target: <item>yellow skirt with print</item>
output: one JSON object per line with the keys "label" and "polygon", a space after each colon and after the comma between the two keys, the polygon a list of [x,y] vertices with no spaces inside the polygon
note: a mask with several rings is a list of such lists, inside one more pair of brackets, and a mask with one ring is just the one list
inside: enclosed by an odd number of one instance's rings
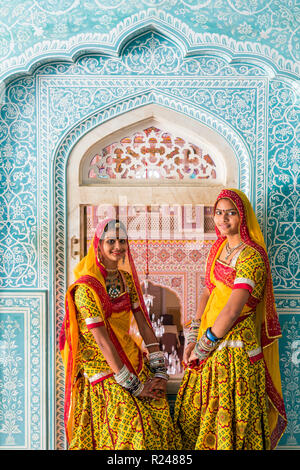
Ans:
{"label": "yellow skirt with print", "polygon": [[175,414],[174,418],[176,431],[181,438],[183,450],[258,450],[270,449],[270,436],[267,413],[267,401],[265,385],[265,370],[264,363],[259,346],[256,341],[254,315],[251,315],[235,326],[225,337],[218,347],[198,369],[186,369],[175,404]]}
{"label": "yellow skirt with print", "polygon": [[[92,386],[85,376],[79,376],[76,385],[76,394],[77,398],[74,417],[73,437],[69,449],[74,450],[175,450],[181,448],[180,437],[176,435],[171,418],[167,398],[162,398],[155,400],[148,398],[139,398],[133,396],[116,382],[114,378],[110,377]],[[143,383],[151,373],[145,365],[139,377]]]}

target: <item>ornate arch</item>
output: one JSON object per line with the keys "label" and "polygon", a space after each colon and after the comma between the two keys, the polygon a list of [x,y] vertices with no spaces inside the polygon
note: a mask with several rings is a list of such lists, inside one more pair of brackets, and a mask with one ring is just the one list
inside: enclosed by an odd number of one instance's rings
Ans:
{"label": "ornate arch", "polygon": [[[130,38],[135,38],[146,30],[157,31],[170,37],[182,51],[183,55],[205,52],[210,52],[227,58],[228,62],[238,60],[249,60],[262,65],[268,73],[292,79],[299,77],[299,63],[295,60],[287,59],[271,46],[252,41],[239,41],[224,34],[204,32],[197,33],[186,24],[178,18],[167,12],[158,8],[147,8],[123,19],[106,33],[91,32],[78,34],[65,39],[46,40],[37,42],[17,56],[9,57],[14,42],[9,28],[2,23],[3,39],[7,51],[0,64],[0,80],[10,79],[25,73],[32,73],[40,64],[56,57],[57,60],[66,60],[71,62],[82,53],[90,53],[95,51],[117,57],[122,53],[122,48]],[[75,0],[69,0],[65,9],[61,4],[54,13],[53,7],[44,9],[44,13],[59,15],[73,9],[73,5],[79,3]],[[256,14],[266,7],[256,10],[245,4],[244,10],[233,7],[230,1],[231,6],[242,16]],[[293,52],[296,43],[297,31],[294,31],[289,40],[289,47],[290,55],[294,58]],[[189,7],[193,9],[189,2],[182,2],[187,3]],[[43,9],[39,1],[38,5]]]}
{"label": "ornate arch", "polygon": [[[171,99],[166,95],[149,92],[135,98],[124,101],[95,113],[80,122],[70,130],[66,134],[57,146],[52,168],[54,185],[53,200],[53,208],[55,206],[54,233],[56,260],[55,264],[57,268],[56,277],[57,282],[64,278],[65,253],[66,203],[66,169],[69,157],[76,144],[90,132],[102,124],[135,109],[149,105],[154,103],[163,108],[168,108],[196,120],[224,138],[233,149],[239,170],[238,186],[251,198],[252,193],[253,165],[247,145],[234,129],[226,123],[212,114],[203,109],[186,105],[180,101],[173,98]],[[65,281],[62,285],[64,293],[65,285]]]}

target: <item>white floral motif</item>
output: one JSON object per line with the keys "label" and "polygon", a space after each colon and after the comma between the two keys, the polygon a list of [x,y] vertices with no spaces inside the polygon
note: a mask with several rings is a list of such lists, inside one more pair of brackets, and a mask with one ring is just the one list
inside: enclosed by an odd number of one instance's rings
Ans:
{"label": "white floral motif", "polygon": [[44,12],[56,15],[60,15],[64,14],[69,11],[76,8],[79,4],[79,0],[34,0],[34,4]]}
{"label": "white floral motif", "polygon": [[0,433],[6,434],[5,443],[6,447],[15,445],[15,435],[21,433],[20,425],[24,422],[23,407],[21,397],[22,389],[24,385],[23,381],[19,379],[20,368],[22,361],[22,357],[18,351],[18,346],[17,337],[21,329],[20,323],[9,319],[0,321],[0,363],[2,370],[1,376],[3,377],[0,381],[0,394],[1,398],[0,413]]}

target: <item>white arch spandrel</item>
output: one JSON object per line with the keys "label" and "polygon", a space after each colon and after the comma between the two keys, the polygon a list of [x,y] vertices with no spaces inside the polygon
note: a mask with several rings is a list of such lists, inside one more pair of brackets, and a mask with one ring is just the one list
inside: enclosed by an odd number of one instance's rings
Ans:
{"label": "white arch spandrel", "polygon": [[[252,165],[245,146],[242,159],[241,148],[243,143],[239,141],[239,148],[234,148],[234,144],[210,126],[187,115],[166,107],[152,103],[120,114],[91,129],[79,138],[76,143],[70,151],[66,169],[67,173],[66,187],[67,195],[67,223],[68,241],[72,236],[79,237],[80,231],[79,209],[80,204],[98,205],[103,204],[119,205],[142,204],[200,204],[212,205],[219,191],[224,187],[235,187],[243,189],[249,195],[250,188],[246,185],[252,180]],[[84,184],[82,177],[82,172],[85,161],[100,147],[138,129],[149,127],[152,125],[164,129],[191,140],[195,143],[199,142],[204,143],[210,149],[215,161],[218,161],[218,171],[221,177],[215,182],[203,182],[180,185],[173,183],[166,186],[154,185],[139,187],[135,184],[128,184],[120,186],[114,184]],[[73,260],[68,267],[68,277],[72,276],[72,269],[79,260]],[[241,172],[244,172],[243,181],[241,179]],[[68,254],[71,249],[68,245]]]}

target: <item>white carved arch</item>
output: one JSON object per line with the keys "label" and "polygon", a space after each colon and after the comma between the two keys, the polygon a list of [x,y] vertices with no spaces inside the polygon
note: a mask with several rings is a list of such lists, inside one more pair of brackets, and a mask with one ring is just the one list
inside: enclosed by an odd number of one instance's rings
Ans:
{"label": "white carved arch", "polygon": [[[126,117],[121,113],[101,124],[93,128],[77,140],[69,155],[68,162],[68,179],[72,180],[72,188],[75,182],[78,186],[78,192],[84,184],[82,176],[83,172],[83,167],[86,161],[95,151],[109,142],[113,139],[117,140],[119,138],[138,129],[153,125],[159,125],[164,128],[175,133],[179,133],[196,142],[204,142],[208,147],[212,149],[212,154],[218,158],[218,162],[220,173],[220,180],[216,181],[223,186],[232,186],[241,185],[240,176],[241,167],[246,163],[249,172],[246,176],[251,180],[251,165],[249,156],[245,145],[240,140],[239,144],[243,146],[243,155],[237,153],[237,151],[222,134],[205,123],[199,122],[194,115],[188,116],[173,109],[155,104],[145,104],[144,106],[133,109],[126,112]],[[249,187],[244,187],[247,193],[249,193]]]}
{"label": "white carved arch", "polygon": [[[140,110],[134,110],[130,111],[126,114],[126,118],[122,115],[115,118],[109,124],[109,130],[101,126],[101,130],[96,128],[83,138],[82,146],[89,146],[83,153],[83,147],[75,147],[70,156],[69,166],[74,168],[79,166],[79,186],[86,186],[104,184],[117,185],[124,182],[111,180],[106,180],[99,182],[99,180],[92,181],[88,179],[87,174],[90,162],[94,155],[110,143],[118,141],[122,138],[135,133],[149,127],[157,127],[172,134],[182,138],[208,150],[215,163],[216,167],[217,178],[213,184],[226,186],[231,185],[236,185],[238,182],[238,172],[237,168],[238,164],[234,155],[234,151],[225,141],[221,136],[195,120],[185,117],[171,109],[167,109],[153,104],[146,106]],[[178,181],[174,182],[158,181],[158,185],[164,184],[175,185],[179,185]],[[139,184],[126,179],[124,183],[128,185],[132,185]],[[194,184],[200,187],[201,183],[198,179]],[[207,182],[201,185],[207,186]],[[141,181],[140,185],[145,184]],[[192,179],[189,184],[193,183]],[[210,181],[209,185],[213,185]]]}
{"label": "white carved arch", "polygon": [[[248,195],[251,191],[252,171],[252,162],[242,141],[238,142],[225,137],[221,133],[221,124],[218,131],[217,119],[213,124],[211,116],[206,116],[207,120],[199,121],[192,113],[192,108],[190,108],[191,116],[186,115],[171,108],[151,103],[128,111],[124,114],[120,112],[101,124],[94,127],[87,132],[87,128],[70,150],[67,165],[67,208],[68,234],[78,236],[80,232],[78,208],[80,204],[110,204],[114,205],[135,204],[137,200],[137,189],[135,184],[129,184],[125,187],[113,186],[109,184],[103,185],[89,185],[83,184],[82,177],[82,168],[87,156],[92,155],[95,149],[109,141],[137,128],[143,128],[153,125],[171,130],[180,135],[186,135],[197,142],[200,136],[202,142],[204,141],[218,162],[221,177],[215,184],[206,182],[186,184],[181,187],[173,183],[165,187],[160,187],[159,183],[148,186],[139,191],[138,200],[139,204],[157,204],[163,202],[167,204],[188,204],[195,203],[212,204],[222,187],[241,187]],[[77,261],[69,264],[68,279],[72,278],[72,270]],[[225,125],[222,123],[224,134],[226,135]],[[65,149],[64,154],[68,154]]]}

